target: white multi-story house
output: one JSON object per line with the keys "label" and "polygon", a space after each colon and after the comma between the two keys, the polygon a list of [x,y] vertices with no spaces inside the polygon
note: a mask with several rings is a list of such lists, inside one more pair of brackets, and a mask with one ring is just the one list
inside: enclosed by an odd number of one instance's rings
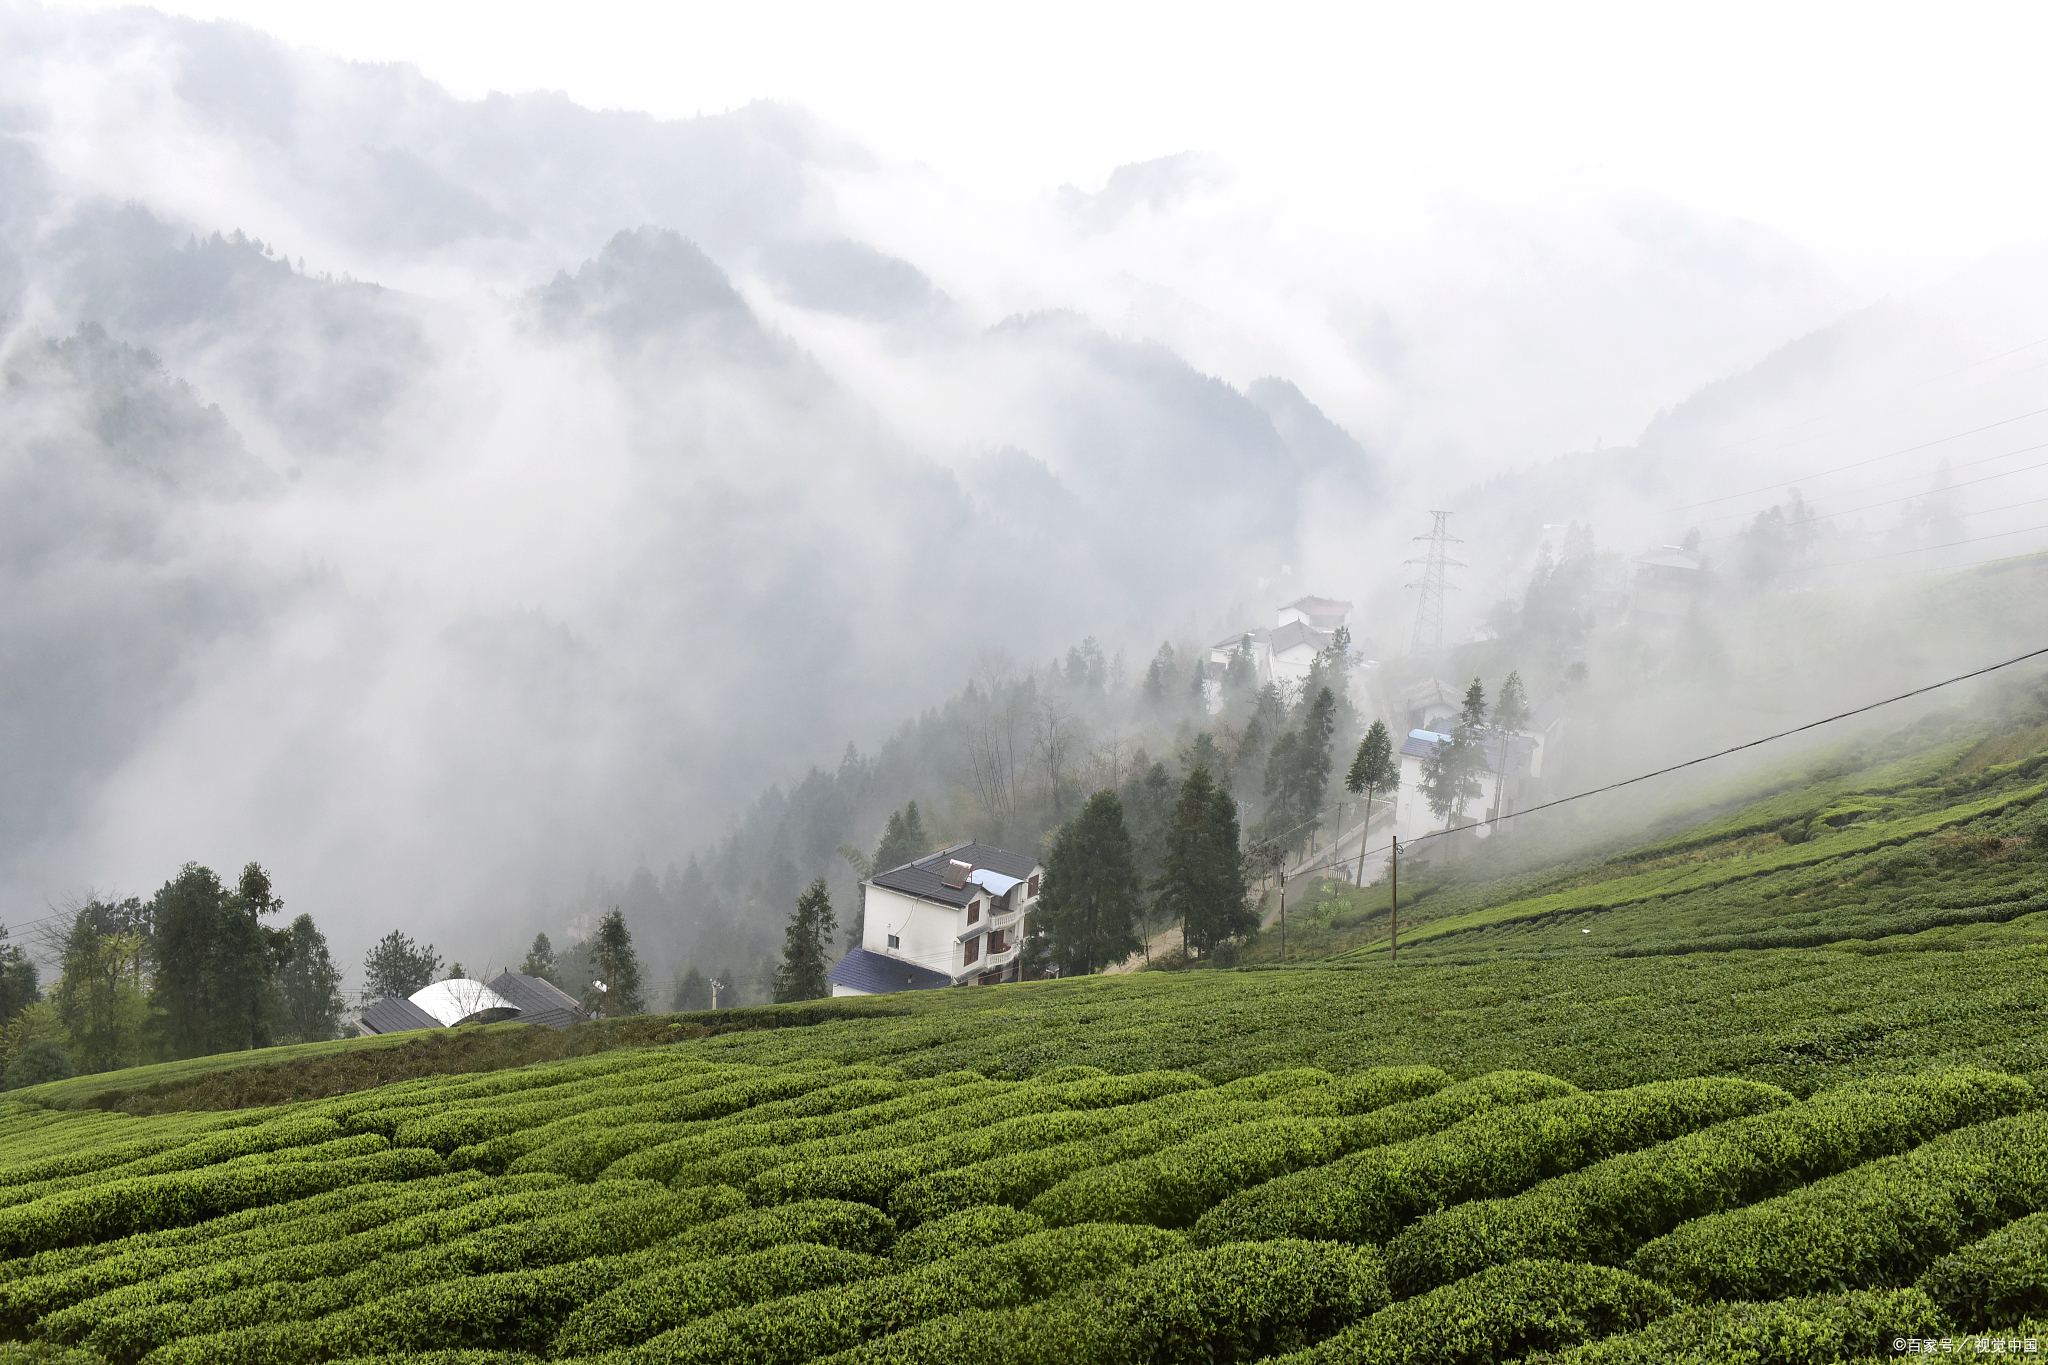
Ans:
{"label": "white multi-story house", "polygon": [[991,984],[1019,979],[1018,951],[1038,899],[1044,869],[1033,857],[971,842],[949,847],[896,868],[878,872],[865,882],[864,937],[829,973],[834,996],[867,995],[972,983]]}
{"label": "white multi-story house", "polygon": [[1241,652],[1247,655],[1258,686],[1271,682],[1299,684],[1305,680],[1317,655],[1329,646],[1336,630],[1344,625],[1353,604],[1309,595],[1277,609],[1275,626],[1243,632],[1211,646],[1205,678],[1205,693],[1212,711],[1222,704],[1221,682],[1234,656]]}

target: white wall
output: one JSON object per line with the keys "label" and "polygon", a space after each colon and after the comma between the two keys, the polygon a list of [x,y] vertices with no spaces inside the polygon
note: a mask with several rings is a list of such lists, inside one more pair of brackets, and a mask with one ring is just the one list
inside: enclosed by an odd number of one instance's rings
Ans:
{"label": "white wall", "polygon": [[[864,921],[863,947],[871,951],[899,958],[936,971],[955,974],[961,970],[961,948],[955,938],[965,927],[965,912],[918,899],[871,883],[868,887]],[[891,934],[898,936],[899,946],[891,948],[886,941]]]}

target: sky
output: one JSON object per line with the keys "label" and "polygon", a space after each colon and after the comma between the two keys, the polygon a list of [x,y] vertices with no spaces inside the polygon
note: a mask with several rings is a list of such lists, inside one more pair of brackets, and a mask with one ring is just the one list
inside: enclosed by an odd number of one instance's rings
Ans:
{"label": "sky", "polygon": [[2048,183],[2033,173],[2042,114],[2034,61],[2048,28],[2048,10],[2024,5],[1714,5],[1106,4],[1058,0],[1006,7],[927,3],[469,3],[464,0],[357,0],[347,5],[280,0],[171,0],[168,12],[239,21],[352,60],[409,61],[460,96],[554,88],[583,104],[680,118],[770,98],[802,104],[894,166],[922,168],[988,198],[1044,194],[1065,183],[1096,189],[1114,166],[1191,149],[1294,185],[1325,178],[1337,215],[1369,215],[1390,182],[1427,195],[1511,194],[1563,177],[1598,175],[1709,214],[1760,221],[1804,244],[1851,284],[1876,293],[1925,285],[1974,260],[2032,240],[2048,217]]}

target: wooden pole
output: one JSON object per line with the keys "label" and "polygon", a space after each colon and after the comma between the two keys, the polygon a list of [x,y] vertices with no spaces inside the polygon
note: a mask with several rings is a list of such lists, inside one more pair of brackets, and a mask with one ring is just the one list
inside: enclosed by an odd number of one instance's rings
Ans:
{"label": "wooden pole", "polygon": [[1398,836],[1392,838],[1392,849],[1390,863],[1390,963],[1397,964],[1398,956],[1397,924],[1398,910]]}

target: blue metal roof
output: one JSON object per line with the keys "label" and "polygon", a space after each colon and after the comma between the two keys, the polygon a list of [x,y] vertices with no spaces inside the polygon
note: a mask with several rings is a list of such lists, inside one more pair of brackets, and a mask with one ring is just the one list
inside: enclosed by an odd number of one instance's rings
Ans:
{"label": "blue metal roof", "polygon": [[954,984],[948,975],[907,961],[855,946],[829,971],[828,978],[832,983],[872,994],[894,993],[906,990],[945,988]]}

